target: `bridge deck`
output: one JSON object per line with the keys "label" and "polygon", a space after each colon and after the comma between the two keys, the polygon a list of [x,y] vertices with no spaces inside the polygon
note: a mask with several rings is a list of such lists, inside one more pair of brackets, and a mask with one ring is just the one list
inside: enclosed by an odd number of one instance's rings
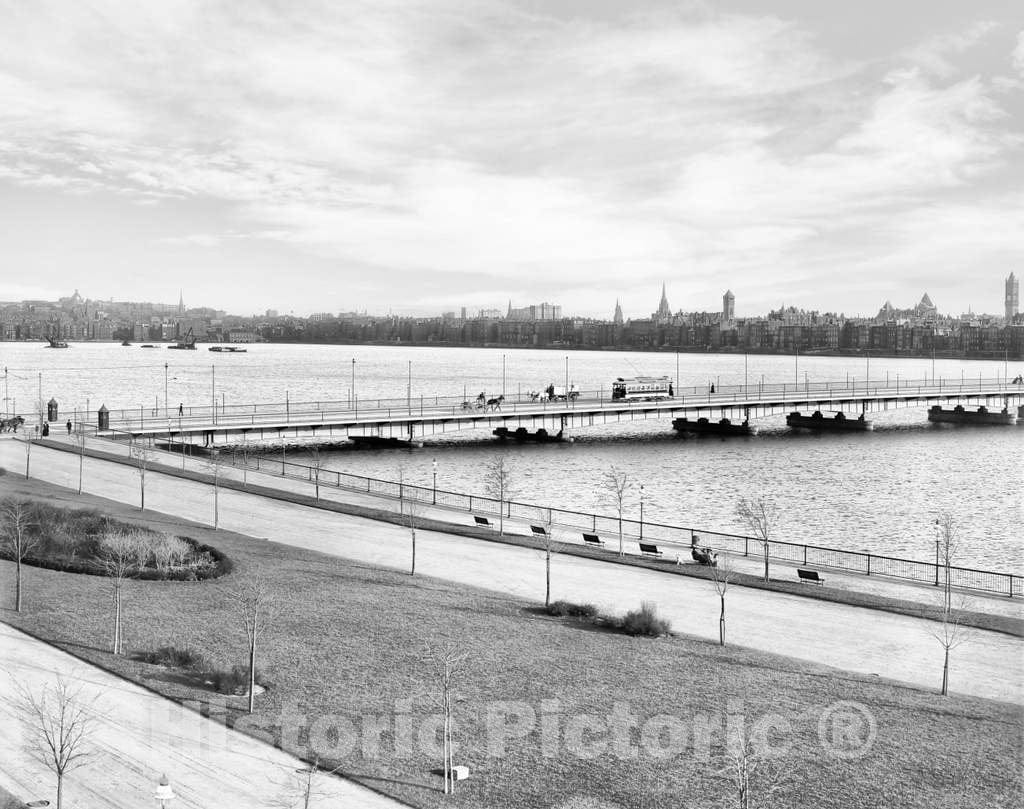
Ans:
{"label": "bridge deck", "polygon": [[277,409],[267,405],[224,408],[190,408],[188,414],[156,410],[125,410],[110,414],[109,433],[129,433],[136,436],[219,437],[237,436],[262,437],[286,434],[377,435],[399,437],[420,437],[444,432],[516,424],[555,431],[639,419],[673,417],[683,414],[733,419],[756,418],[800,409],[851,410],[867,412],[894,407],[951,402],[1002,407],[1022,401],[1024,387],[1000,380],[907,386],[903,384],[865,386],[836,383],[825,385],[753,386],[710,393],[684,395],[656,401],[624,401],[598,397],[582,398],[571,401],[516,401],[485,409],[470,406],[408,400],[397,406],[368,408],[337,403],[283,405]]}

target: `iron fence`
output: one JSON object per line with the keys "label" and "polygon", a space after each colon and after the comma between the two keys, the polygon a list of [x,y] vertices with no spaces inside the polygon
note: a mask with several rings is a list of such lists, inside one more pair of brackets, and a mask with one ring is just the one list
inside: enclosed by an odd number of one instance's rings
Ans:
{"label": "iron fence", "polygon": [[[671,552],[688,553],[693,543],[734,555],[761,558],[765,546],[755,537],[633,519],[497,499],[484,495],[473,495],[402,482],[372,478],[339,471],[317,469],[307,465],[265,457],[230,453],[233,466],[247,465],[257,470],[351,491],[403,500],[409,499],[482,516],[499,516],[564,530],[598,534],[613,544],[620,536],[631,543],[644,541],[666,546]],[[768,543],[769,560],[866,575],[884,576],[939,586],[945,582],[945,567],[938,563],[772,539]],[[950,586],[961,589],[996,593],[1013,597],[1024,594],[1024,577],[1016,574],[950,566]]]}

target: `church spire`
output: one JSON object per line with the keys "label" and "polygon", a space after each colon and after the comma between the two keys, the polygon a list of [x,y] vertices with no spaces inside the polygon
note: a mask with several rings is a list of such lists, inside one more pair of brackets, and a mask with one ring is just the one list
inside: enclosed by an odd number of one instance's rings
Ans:
{"label": "church spire", "polygon": [[182,316],[185,312],[185,308],[183,298],[183,290],[180,289],[179,294],[178,314]]}
{"label": "church spire", "polygon": [[670,307],[667,299],[666,286],[664,282],[663,283],[661,298],[658,308],[655,314],[655,320],[664,321],[670,319],[671,315]]}
{"label": "church spire", "polygon": [[624,321],[623,314],[619,300],[617,298],[616,302],[613,319],[613,323],[616,325],[622,325]]}

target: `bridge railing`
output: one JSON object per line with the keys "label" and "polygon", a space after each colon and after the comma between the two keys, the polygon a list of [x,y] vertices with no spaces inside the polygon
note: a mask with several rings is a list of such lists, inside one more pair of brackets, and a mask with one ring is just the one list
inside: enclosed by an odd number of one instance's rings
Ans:
{"label": "bridge railing", "polygon": [[[367,418],[396,419],[404,416],[469,415],[486,412],[489,408],[461,395],[420,396],[388,398],[315,401],[212,405],[164,408],[152,406],[107,411],[111,426],[127,429],[169,429],[213,425],[257,425],[263,423],[326,422],[338,418]],[[710,386],[690,386],[674,390],[675,397],[665,401],[689,405],[699,402],[714,407],[792,398],[796,400],[833,399],[847,395],[852,398],[893,396],[951,398],[974,395],[1021,395],[1024,387],[1002,378],[903,380],[897,376],[881,380],[850,378],[844,381],[825,382],[757,383],[716,387],[713,393]],[[535,400],[526,392],[507,395],[501,405],[501,413],[554,409],[565,410],[566,400]],[[603,406],[612,402],[610,390],[582,390],[570,406]],[[81,421],[94,425],[94,413],[80,415]]]}
{"label": "bridge railing", "polygon": [[[256,470],[311,482],[318,479],[319,485],[403,500],[411,500],[483,516],[496,517],[502,514],[509,519],[551,526],[562,531],[597,533],[613,546],[621,530],[624,540],[633,543],[641,540],[657,543],[673,553],[688,557],[692,542],[722,552],[760,559],[763,555],[763,545],[756,537],[718,532],[694,527],[667,524],[558,508],[514,501],[502,501],[485,495],[467,494],[397,481],[373,478],[340,471],[322,469],[268,457],[222,452],[221,456],[238,465],[246,464]],[[944,582],[945,567],[934,562],[905,559],[886,555],[771,539],[768,544],[769,560],[865,575],[883,576],[938,586]],[[1024,577],[1017,574],[950,566],[950,581],[954,588],[1012,596],[1024,595]]]}

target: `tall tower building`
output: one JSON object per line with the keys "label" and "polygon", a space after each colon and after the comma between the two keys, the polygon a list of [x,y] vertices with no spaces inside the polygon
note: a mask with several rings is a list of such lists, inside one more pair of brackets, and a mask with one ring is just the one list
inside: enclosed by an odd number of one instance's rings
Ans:
{"label": "tall tower building", "polygon": [[668,303],[665,284],[663,282],[663,287],[660,302],[657,310],[654,314],[654,319],[658,321],[668,321],[671,317],[671,311]]}
{"label": "tall tower building", "polygon": [[178,315],[185,315],[185,307],[183,299],[183,290],[180,290],[179,294]]}
{"label": "tall tower building", "polygon": [[613,325],[623,325],[624,321],[623,314],[619,300],[617,299],[613,317]]}
{"label": "tall tower building", "polygon": [[723,320],[727,322],[734,320],[734,309],[735,297],[731,290],[727,290],[723,297]]}
{"label": "tall tower building", "polygon": [[1018,280],[1012,271],[1005,281],[1005,316],[1008,322],[1019,312],[1019,291],[1020,287],[1019,278]]}

